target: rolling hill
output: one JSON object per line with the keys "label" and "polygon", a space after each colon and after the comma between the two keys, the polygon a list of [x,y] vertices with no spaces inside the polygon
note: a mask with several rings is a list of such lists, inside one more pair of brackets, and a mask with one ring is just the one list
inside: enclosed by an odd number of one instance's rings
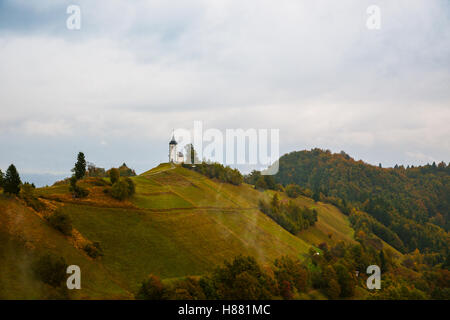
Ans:
{"label": "rolling hill", "polygon": [[417,167],[411,166],[406,167],[397,165],[393,168],[383,168],[355,160],[344,152],[332,154],[329,150],[313,149],[293,152],[283,155],[279,160],[279,171],[274,177],[275,181],[284,185],[293,183],[311,190],[315,195],[317,199],[327,199],[332,202],[343,201],[348,205],[366,212],[373,218],[370,223],[366,218],[365,224],[371,225],[370,230],[397,249],[405,253],[418,249],[425,252],[438,252],[445,256],[448,252],[449,243],[450,187],[450,166],[442,162]]}
{"label": "rolling hill", "polygon": [[[73,236],[65,236],[49,226],[42,214],[26,206],[22,200],[0,195],[0,243],[6,244],[0,248],[0,297],[8,299],[21,298],[46,298],[52,294],[50,289],[34,279],[31,270],[31,260],[45,252],[51,252],[64,257],[68,264],[80,265],[82,272],[82,289],[71,292],[71,298],[93,298],[124,299],[133,298],[141,282],[151,273],[157,275],[166,281],[188,276],[202,275],[240,254],[253,256],[264,266],[283,254],[302,259],[311,247],[323,242],[331,243],[340,240],[353,242],[353,231],[347,218],[336,207],[301,196],[295,200],[300,206],[317,209],[318,221],[314,226],[295,235],[289,233],[270,218],[258,210],[258,200],[264,198],[269,199],[275,191],[261,192],[246,184],[238,186],[219,182],[187,169],[169,164],[162,164],[132,179],[136,186],[136,193],[130,200],[122,201],[114,200],[103,192],[104,187],[87,178],[80,183],[91,191],[87,198],[75,199],[70,195],[68,182],[57,183],[53,186],[37,189],[36,194],[50,208],[57,208],[71,217],[74,229]],[[99,242],[105,256],[96,259],[90,258],[82,248],[87,242]],[[280,192],[281,199],[286,196]]]}

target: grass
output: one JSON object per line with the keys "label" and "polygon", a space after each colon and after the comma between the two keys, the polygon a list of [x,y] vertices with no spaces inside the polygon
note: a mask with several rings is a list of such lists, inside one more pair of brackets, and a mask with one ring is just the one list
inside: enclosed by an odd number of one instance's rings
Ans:
{"label": "grass", "polygon": [[164,190],[168,190],[179,197],[190,203],[192,207],[239,207],[227,197],[218,192],[221,188],[221,184],[215,183],[203,176],[180,167],[176,167],[173,169],[166,167],[166,171],[164,171],[158,166],[156,172],[151,171],[143,175],[154,185],[160,185]]}
{"label": "grass", "polygon": [[303,207],[317,210],[318,214],[318,220],[315,225],[305,230],[300,231],[297,236],[306,242],[317,247],[320,243],[325,242],[332,245],[341,240],[348,242],[355,242],[354,237],[354,231],[351,227],[348,217],[342,213],[339,209],[330,204],[320,202],[316,202],[311,198],[300,196],[294,199],[289,198],[283,193],[267,190],[259,197],[263,197],[267,202],[276,192],[282,201],[293,201]]}
{"label": "grass", "polygon": [[310,208],[315,208],[318,212],[318,220],[314,227],[300,232],[298,236],[308,242],[317,245],[322,242],[326,242],[330,244],[337,242],[335,241],[343,240],[349,242],[354,242],[354,231],[351,227],[348,218],[338,209],[332,205],[319,202],[316,203],[311,199],[304,197],[299,197],[296,201]]}
{"label": "grass", "polygon": [[[136,186],[136,194],[128,201],[121,202],[113,199],[103,192],[104,187],[88,186],[90,193],[86,199],[73,199],[66,184],[38,189],[37,194],[44,198],[57,200],[56,204],[72,218],[74,227],[85,239],[100,242],[104,255],[101,259],[93,260],[72,244],[71,240],[48,226],[45,221],[16,201],[0,200],[0,209],[9,210],[10,221],[2,221],[5,215],[0,215],[0,234],[9,239],[26,237],[28,245],[19,245],[16,256],[10,252],[0,256],[8,267],[0,270],[13,279],[12,273],[23,255],[28,257],[48,250],[65,257],[70,264],[79,264],[82,270],[82,291],[73,294],[75,298],[128,298],[137,291],[140,283],[152,272],[166,281],[189,275],[202,275],[240,254],[254,256],[261,264],[267,264],[284,254],[302,258],[312,245],[339,240],[353,241],[353,233],[346,216],[333,206],[302,197],[294,200],[301,205],[318,209],[318,221],[315,226],[294,236],[285,230],[257,209],[259,198],[270,199],[274,191],[259,192],[249,185],[234,186],[209,179],[193,171],[169,164],[162,164],[157,167],[133,178]],[[40,283],[29,279],[24,282],[31,284],[22,292],[11,282],[5,283],[5,277],[2,273],[0,284],[9,289],[9,297],[39,298],[41,292]],[[21,212],[20,219],[15,221],[19,235],[11,232],[12,218],[17,212]],[[288,199],[280,194],[282,199]]]}
{"label": "grass", "polygon": [[187,208],[193,208],[193,205],[179,196],[172,192],[162,192],[164,193],[149,194],[145,194],[139,193],[133,198],[133,202],[137,207],[147,209],[164,209]]}
{"label": "grass", "polygon": [[32,263],[35,258],[49,252],[64,258],[69,265],[79,265],[82,271],[82,290],[70,291],[71,298],[111,298],[131,298],[130,293],[117,283],[100,264],[90,259],[82,252],[73,247],[66,237],[52,228],[42,219],[23,206],[16,200],[7,200],[0,197],[0,240],[2,244],[0,251],[0,272],[1,276],[0,299],[33,299],[42,298],[49,291],[42,283],[33,277]]}
{"label": "grass", "polygon": [[139,283],[150,273],[156,274],[162,278],[174,278],[189,275],[200,275],[210,271],[218,265],[240,254],[254,255],[262,262],[271,261],[283,253],[297,256],[306,252],[309,245],[288,233],[259,212],[233,212],[225,213],[193,210],[166,212],[152,212],[141,210],[95,208],[70,204],[63,207],[63,211],[71,215],[75,227],[86,237],[101,244],[105,255],[102,262],[116,277],[127,283],[129,289],[133,291],[137,290]]}

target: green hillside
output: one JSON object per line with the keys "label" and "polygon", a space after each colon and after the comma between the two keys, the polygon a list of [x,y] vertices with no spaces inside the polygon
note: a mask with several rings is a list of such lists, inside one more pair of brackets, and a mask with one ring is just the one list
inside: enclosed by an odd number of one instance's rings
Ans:
{"label": "green hillside", "polygon": [[77,249],[59,232],[52,228],[35,213],[16,200],[10,199],[0,194],[0,276],[0,299],[38,299],[52,297],[55,293],[50,286],[45,285],[33,277],[32,266],[33,260],[40,256],[49,252],[62,257],[70,264],[75,264],[81,267],[83,278],[82,290],[71,291],[72,298],[86,298],[97,299],[102,298],[121,299],[133,297],[131,293],[124,290],[124,286],[111,276],[109,271],[100,264],[87,257],[83,252]]}
{"label": "green hillside", "polygon": [[341,207],[350,214],[351,206],[367,213],[371,216],[360,221],[359,225],[366,225],[365,232],[372,232],[403,253],[410,252],[415,250],[437,252],[444,258],[448,254],[449,238],[450,176],[450,165],[443,163],[414,167],[406,167],[397,165],[393,168],[383,168],[354,160],[344,152],[332,154],[329,150],[313,149],[284,154],[279,160],[279,171],[274,177],[275,181],[283,185],[296,184],[313,192],[315,198],[334,203],[341,203]]}
{"label": "green hillside", "polygon": [[[7,199],[4,195],[0,201],[0,243],[8,243],[0,250],[1,273],[11,275],[1,277],[0,296],[7,298],[34,298],[43,297],[45,291],[40,283],[33,279],[29,266],[23,266],[25,260],[31,260],[43,252],[49,251],[64,257],[68,264],[78,264],[82,271],[82,290],[73,292],[73,298],[131,298],[136,292],[140,283],[151,273],[167,280],[192,275],[202,275],[240,254],[254,256],[260,264],[269,264],[282,255],[303,259],[311,246],[316,246],[322,242],[332,243],[339,240],[353,241],[353,231],[347,218],[335,207],[304,197],[295,199],[301,206],[318,209],[318,221],[314,226],[301,232],[295,237],[258,210],[258,199],[270,198],[273,191],[261,192],[246,184],[236,186],[211,180],[196,172],[177,166],[163,164],[132,179],[136,186],[136,193],[130,200],[122,201],[114,200],[103,192],[104,187],[90,183],[89,178],[80,182],[91,191],[86,199],[75,199],[70,195],[68,182],[35,190],[38,196],[52,206],[71,217],[76,236],[65,236],[50,227],[40,214],[26,207],[20,200]],[[93,260],[79,245],[87,241],[100,243],[104,256]],[[24,271],[14,275],[15,269]]]}

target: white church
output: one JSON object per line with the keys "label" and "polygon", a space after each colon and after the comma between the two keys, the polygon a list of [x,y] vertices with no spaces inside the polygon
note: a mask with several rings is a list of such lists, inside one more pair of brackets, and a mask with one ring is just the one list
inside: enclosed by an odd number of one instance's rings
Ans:
{"label": "white church", "polygon": [[176,164],[180,164],[184,162],[184,156],[182,152],[178,152],[177,149],[177,144],[178,144],[175,139],[174,135],[173,133],[171,141],[169,143],[169,162],[172,163]]}

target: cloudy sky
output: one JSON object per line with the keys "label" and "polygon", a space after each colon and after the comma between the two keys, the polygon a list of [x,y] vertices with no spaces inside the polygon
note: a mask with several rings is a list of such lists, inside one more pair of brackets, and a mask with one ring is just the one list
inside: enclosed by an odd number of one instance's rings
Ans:
{"label": "cloudy sky", "polygon": [[[280,153],[317,147],[337,152],[344,150],[356,159],[385,166],[419,164],[435,161],[450,161],[450,2],[446,0],[348,1],[228,0],[114,1],[0,0],[0,168],[4,170],[13,162],[23,175],[49,174],[68,175],[78,151],[84,151],[88,161],[107,168],[125,163],[141,172],[167,160],[167,145],[173,128],[192,128],[194,120],[202,120],[205,128],[280,128]],[[81,30],[70,30],[66,28],[67,8],[71,3],[81,7]],[[373,3],[381,9],[381,30],[367,29],[367,7]]]}

